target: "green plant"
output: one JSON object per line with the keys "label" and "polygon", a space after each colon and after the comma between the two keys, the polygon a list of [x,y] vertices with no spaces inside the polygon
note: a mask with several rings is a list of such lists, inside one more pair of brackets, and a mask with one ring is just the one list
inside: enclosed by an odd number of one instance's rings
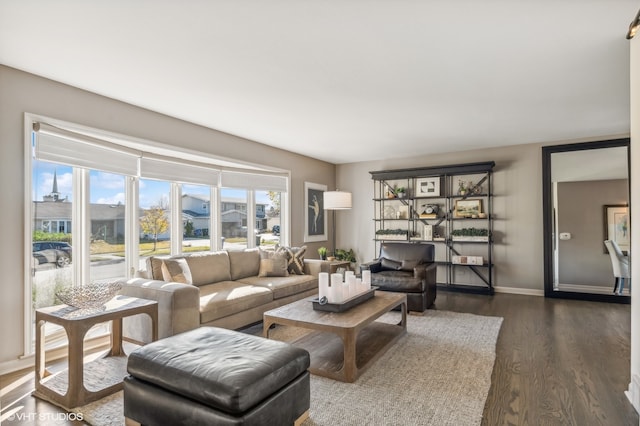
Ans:
{"label": "green plant", "polygon": [[396,190],[397,193],[404,193],[406,192],[406,188],[402,187],[398,187]]}
{"label": "green plant", "polygon": [[39,230],[35,230],[33,233],[33,242],[42,241],[54,241],[67,242],[71,243],[72,239],[72,235],[65,233],[51,233]]}
{"label": "green plant", "polygon": [[473,237],[479,236],[484,237],[489,236],[489,232],[488,229],[468,228],[464,228],[460,229],[452,230],[451,233],[452,236],[475,236]]}
{"label": "green plant", "polygon": [[342,249],[336,249],[335,254],[336,259],[338,260],[352,262],[356,262],[356,257],[354,252],[353,249],[346,250]]}
{"label": "green plant", "polygon": [[405,229],[381,229],[376,231],[377,236],[378,235],[407,235],[407,230]]}
{"label": "green plant", "polygon": [[318,248],[318,253],[321,259],[326,259],[327,253],[327,248],[323,246],[323,247]]}

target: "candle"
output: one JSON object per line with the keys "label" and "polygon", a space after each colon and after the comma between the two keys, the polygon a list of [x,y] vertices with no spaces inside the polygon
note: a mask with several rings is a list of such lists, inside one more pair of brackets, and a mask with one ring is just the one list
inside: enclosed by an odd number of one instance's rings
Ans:
{"label": "candle", "polygon": [[318,276],[319,284],[319,299],[321,299],[325,296],[328,300],[329,298],[329,274],[325,272],[320,272]]}
{"label": "candle", "polygon": [[366,290],[370,289],[371,285],[371,271],[369,270],[363,270],[362,273],[362,281],[365,286]]}
{"label": "candle", "polygon": [[342,288],[342,275],[338,273],[333,273],[335,274],[331,274],[331,287],[329,292],[330,296],[329,299],[329,303],[340,303],[343,301]]}
{"label": "candle", "polygon": [[347,274],[345,282],[348,287],[348,291],[349,297],[353,297],[357,294],[356,281],[356,280],[355,276],[352,271],[348,271],[352,273],[351,274]]}

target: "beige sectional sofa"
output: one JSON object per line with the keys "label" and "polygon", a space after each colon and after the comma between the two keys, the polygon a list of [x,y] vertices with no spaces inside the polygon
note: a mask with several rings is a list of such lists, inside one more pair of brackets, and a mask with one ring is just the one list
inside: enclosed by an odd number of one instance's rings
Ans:
{"label": "beige sectional sofa", "polygon": [[[264,259],[266,254],[257,249],[249,249],[242,251],[222,251],[171,257],[152,257],[147,260],[147,270],[140,273],[141,277],[124,281],[121,294],[159,301],[159,339],[202,326],[215,326],[232,329],[237,329],[261,321],[265,311],[317,294],[318,284],[317,277],[322,265],[312,261],[303,261],[301,257],[292,260],[290,251],[284,274],[265,267],[269,261]],[[124,335],[131,340],[146,343],[150,341],[150,321],[147,316],[140,315],[124,319]],[[295,274],[291,271],[301,273],[305,275]],[[298,261],[297,266],[292,261]]]}

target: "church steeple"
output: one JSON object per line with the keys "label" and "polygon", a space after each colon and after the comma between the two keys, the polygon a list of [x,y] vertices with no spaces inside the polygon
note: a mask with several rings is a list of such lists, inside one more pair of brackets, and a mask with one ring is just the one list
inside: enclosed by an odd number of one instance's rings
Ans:
{"label": "church steeple", "polygon": [[48,202],[61,202],[67,200],[65,199],[61,199],[61,195],[58,190],[57,175],[57,170],[54,170],[53,183],[52,188],[52,192],[48,195],[43,196],[43,201]]}
{"label": "church steeple", "polygon": [[[54,170],[53,184],[52,193],[51,192],[52,196],[54,194],[59,195],[58,189],[57,178],[57,170]],[[58,198],[57,196],[56,198]]]}

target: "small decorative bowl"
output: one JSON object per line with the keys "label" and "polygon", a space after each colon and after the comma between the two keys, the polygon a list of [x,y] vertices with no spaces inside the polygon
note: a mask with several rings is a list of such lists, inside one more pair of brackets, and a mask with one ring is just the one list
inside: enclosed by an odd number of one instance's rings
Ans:
{"label": "small decorative bowl", "polygon": [[70,306],[81,309],[88,309],[100,307],[115,296],[118,291],[122,288],[122,284],[117,282],[97,282],[82,286],[74,287],[67,287],[55,293],[60,301]]}

